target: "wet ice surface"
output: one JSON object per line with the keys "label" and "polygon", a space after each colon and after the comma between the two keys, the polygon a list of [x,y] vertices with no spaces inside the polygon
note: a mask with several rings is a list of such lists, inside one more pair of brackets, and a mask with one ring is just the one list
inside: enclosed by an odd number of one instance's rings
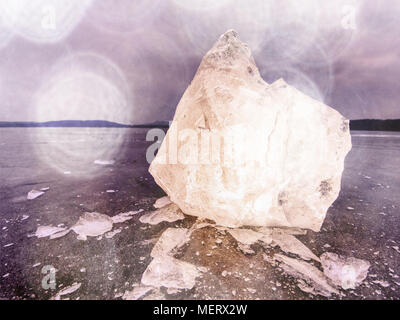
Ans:
{"label": "wet ice surface", "polygon": [[[313,266],[322,272],[322,267],[316,259],[303,260],[297,255],[281,249],[279,245],[266,245],[267,239],[246,244],[249,253],[244,254],[235,238],[226,229],[207,226],[194,230],[186,242],[186,232],[173,234],[182,236],[177,249],[172,251],[172,258],[185,263],[172,264],[171,268],[187,267],[193,271],[186,280],[176,279],[175,287],[144,285],[141,281],[146,270],[155,258],[150,255],[167,228],[190,229],[196,220],[192,216],[172,222],[163,221],[153,225],[138,221],[142,216],[155,211],[154,202],[164,195],[148,175],[145,151],[150,142],[145,143],[143,130],[122,129],[138,133],[124,143],[113,165],[95,165],[94,161],[101,158],[87,159],[86,165],[97,170],[95,175],[84,177],[75,174],[75,163],[61,171],[54,170],[34,156],[33,142],[46,143],[39,131],[30,129],[1,129],[0,176],[0,246],[1,250],[0,275],[0,298],[19,299],[53,299],[61,292],[68,292],[60,299],[163,299],[326,299],[322,294],[315,295],[314,288],[305,280],[287,273],[274,256],[281,255]],[[400,134],[385,133],[385,137],[357,131],[353,140],[353,148],[346,160],[341,194],[329,211],[320,234],[309,231],[305,235],[298,232],[292,235],[319,258],[325,251],[365,260],[371,264],[366,279],[354,289],[339,289],[340,295],[332,293],[330,299],[400,299],[400,236],[398,232],[400,197]],[[113,228],[99,237],[88,237],[86,242],[77,240],[74,231],[53,239],[49,237],[68,231],[85,212],[97,212],[108,216],[113,222]],[[56,268],[56,290],[42,288],[43,269],[46,265]],[[34,236],[39,226],[51,226],[60,230],[40,239]],[[33,200],[27,200],[28,191],[49,188],[45,194]],[[97,133],[102,140],[107,139],[107,130],[90,134],[93,140]],[[161,252],[169,251],[170,245],[169,241],[159,246]],[[80,141],[84,136],[76,132],[71,136]],[[39,135],[41,139],[32,139],[33,135]],[[119,190],[108,194],[106,190]],[[196,275],[194,282],[190,276]],[[108,140],[114,139],[111,133]]]}

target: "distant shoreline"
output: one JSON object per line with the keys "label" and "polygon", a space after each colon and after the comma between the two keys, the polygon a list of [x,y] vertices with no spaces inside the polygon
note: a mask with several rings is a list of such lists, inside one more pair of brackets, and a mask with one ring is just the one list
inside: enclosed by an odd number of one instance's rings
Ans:
{"label": "distant shoreline", "polygon": [[[99,120],[64,120],[60,121],[36,122],[12,122],[0,121],[0,128],[33,128],[37,127],[41,128],[45,127],[58,128],[169,128],[169,121],[157,121],[145,124],[134,124],[130,125],[107,121]],[[350,130],[355,131],[400,131],[400,119],[390,119],[386,120],[370,119],[360,119],[358,120],[350,120]]]}
{"label": "distant shoreline", "polygon": [[63,120],[61,121],[35,122],[12,122],[0,121],[0,127],[11,128],[33,128],[37,127],[41,128],[45,127],[60,128],[169,128],[169,121],[159,121],[151,123],[145,124],[134,124],[130,125],[122,124],[114,122],[98,120]]}

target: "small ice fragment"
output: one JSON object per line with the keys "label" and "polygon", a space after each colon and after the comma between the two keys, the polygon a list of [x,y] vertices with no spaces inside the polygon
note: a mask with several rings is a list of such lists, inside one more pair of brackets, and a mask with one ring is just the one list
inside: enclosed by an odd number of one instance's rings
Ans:
{"label": "small ice fragment", "polygon": [[194,287],[196,278],[200,275],[198,268],[190,263],[184,262],[168,256],[161,256],[153,259],[143,274],[141,281],[144,285],[156,287],[160,287],[163,286],[167,288],[190,289]]}
{"label": "small ice fragment", "polygon": [[223,277],[227,277],[225,276],[229,273],[225,270],[223,272],[222,270],[221,276]]}
{"label": "small ice fragment", "polygon": [[65,228],[55,227],[50,225],[48,226],[39,226],[36,231],[35,236],[39,238],[48,237],[54,234],[65,231],[67,229]]}
{"label": "small ice fragment", "polygon": [[321,255],[321,262],[323,269],[324,274],[336,285],[341,286],[344,290],[351,289],[355,289],[367,276],[370,265],[368,261],[363,260],[352,257],[343,257],[338,255],[334,253],[327,252]]}
{"label": "small ice fragment", "polygon": [[393,249],[399,253],[400,253],[399,247],[397,246],[392,246]]}
{"label": "small ice fragment", "polygon": [[108,193],[114,193],[117,191],[110,189],[105,191]]}
{"label": "small ice fragment", "polygon": [[227,230],[235,240],[241,244],[246,245],[250,245],[255,243],[262,239],[264,236],[264,234],[259,232],[254,231],[250,229],[227,229]]}
{"label": "small ice fragment", "polygon": [[140,217],[139,221],[142,223],[147,223],[153,225],[155,225],[162,222],[174,222],[178,220],[183,220],[185,217],[182,212],[177,205],[176,205],[172,203],[164,207],[144,215]]}
{"label": "small ice fragment", "polygon": [[382,281],[374,280],[376,281],[372,281],[372,282],[381,286],[385,288],[390,286],[390,284],[386,281]]}
{"label": "small ice fragment", "polygon": [[55,233],[51,235],[50,236],[51,241],[52,239],[56,239],[64,236],[68,234],[71,230],[72,229],[67,229],[67,230]]}
{"label": "small ice fragment", "polygon": [[115,160],[105,160],[97,159],[99,160],[95,160],[94,163],[94,164],[106,166],[110,165],[114,165],[115,164]]}
{"label": "small ice fragment", "polygon": [[10,275],[10,273],[6,273],[8,274],[5,274],[1,277],[6,278]]}
{"label": "small ice fragment", "polygon": [[23,215],[21,219],[21,221],[23,221],[29,218],[29,215]]}
{"label": "small ice fragment", "polygon": [[40,191],[44,191],[44,192],[49,190],[51,188],[49,187],[43,187],[45,188],[41,188]]}
{"label": "small ice fragment", "polygon": [[122,299],[127,300],[137,300],[143,297],[144,296],[154,288],[150,286],[135,286],[132,291],[126,291],[122,297]]}
{"label": "small ice fragment", "polygon": [[168,196],[164,196],[164,197],[157,199],[153,206],[158,209],[166,206],[167,205],[172,203],[169,197]]}
{"label": "small ice fragment", "polygon": [[274,254],[274,260],[280,263],[280,267],[284,270],[284,272],[294,277],[299,279],[298,286],[301,290],[314,294],[319,294],[327,297],[331,296],[332,293],[339,294],[338,290],[330,285],[327,280],[325,276],[321,271],[311,264],[307,262],[300,260],[295,259],[279,254]]}
{"label": "small ice fragment", "polygon": [[102,235],[107,232],[112,230],[113,224],[113,220],[109,216],[95,212],[85,212],[79,219],[77,223],[71,228],[74,232],[78,234],[78,240],[86,240],[87,236],[96,237]]}
{"label": "small ice fragment", "polygon": [[169,228],[165,230],[153,248],[150,255],[153,257],[160,257],[165,255],[169,255],[176,250],[183,246],[189,240],[190,234],[190,230],[183,228]]}
{"label": "small ice fragment", "polygon": [[254,294],[258,291],[256,289],[252,288],[247,288],[247,291],[251,293],[252,294]]}
{"label": "small ice fragment", "polygon": [[165,297],[163,293],[158,289],[151,291],[151,293],[144,297],[143,300],[165,300]]}
{"label": "small ice fragment", "polygon": [[51,298],[54,300],[60,300],[61,296],[65,295],[70,294],[76,291],[81,287],[81,283],[73,283],[72,285],[63,289],[59,292],[57,293],[55,297]]}
{"label": "small ice fragment", "polygon": [[37,263],[36,263],[33,265],[31,266],[34,268],[42,264],[39,262]]}
{"label": "small ice fragment", "polygon": [[72,173],[69,171],[64,171],[63,174],[65,175],[69,175]]}
{"label": "small ice fragment", "polygon": [[28,200],[32,200],[37,198],[43,195],[44,193],[44,192],[36,190],[32,190],[28,193],[27,198]]}
{"label": "small ice fragment", "polygon": [[3,246],[4,248],[9,247],[14,245],[14,243],[10,243],[8,244],[7,244]]}
{"label": "small ice fragment", "polygon": [[309,248],[305,246],[302,242],[292,235],[283,233],[277,234],[274,231],[271,236],[272,238],[272,245],[276,244],[280,247],[282,251],[289,253],[295,254],[299,256],[305,260],[309,260],[312,259],[319,262],[320,260]]}
{"label": "small ice fragment", "polygon": [[143,211],[143,209],[139,209],[141,210],[133,211],[132,211],[121,213],[112,217],[111,218],[114,224],[115,223],[122,223],[129,220],[133,218],[134,215]]}
{"label": "small ice fragment", "polygon": [[113,237],[115,235],[121,232],[122,230],[122,228],[117,228],[119,229],[116,229],[112,231],[107,232],[105,235],[105,237],[109,239]]}
{"label": "small ice fragment", "polygon": [[346,209],[350,211],[354,210],[354,208],[349,206],[346,208]]}
{"label": "small ice fragment", "polygon": [[181,290],[174,288],[168,288],[167,291],[168,294],[171,295],[177,294],[181,292]]}

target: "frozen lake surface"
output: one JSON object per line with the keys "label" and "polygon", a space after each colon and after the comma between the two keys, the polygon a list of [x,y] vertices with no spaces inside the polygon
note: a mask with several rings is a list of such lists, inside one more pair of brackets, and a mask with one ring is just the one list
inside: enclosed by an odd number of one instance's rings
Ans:
{"label": "frozen lake surface", "polygon": [[[160,236],[161,232],[170,226],[187,227],[193,223],[193,217],[174,223],[163,223],[150,227],[139,222],[138,216],[122,225],[122,231],[111,238],[91,239],[85,242],[78,241],[73,233],[59,239],[52,240],[29,237],[39,225],[72,226],[82,213],[95,211],[112,216],[118,213],[139,209],[150,210],[155,200],[164,194],[147,172],[148,166],[145,157],[146,148],[152,143],[144,140],[147,129],[48,128],[0,128],[0,298],[15,299],[49,299],[60,289],[77,282],[83,285],[68,297],[86,299],[115,299],[138,282],[151,259],[149,254],[153,244],[150,240]],[[310,232],[298,238],[318,255],[328,251],[368,260],[371,264],[368,279],[355,290],[347,291],[343,299],[400,299],[400,209],[400,133],[352,131],[353,148],[346,159],[340,196],[329,210],[321,232]],[[163,292],[167,298],[218,299],[312,299],[311,295],[301,291],[292,280],[269,266],[262,258],[262,249],[256,248],[254,255],[246,256],[238,252],[233,240],[226,236],[223,245],[214,248],[217,235],[215,229],[204,228],[193,234],[190,244],[181,255],[182,260],[208,267],[208,271],[193,289],[173,295]],[[57,291],[42,289],[42,268],[47,265],[57,268]],[[45,194],[34,200],[26,201],[29,190],[51,187]],[[94,160],[115,160],[113,165],[95,165]],[[237,276],[221,277],[223,269]],[[254,288],[257,293],[250,293],[249,287]],[[379,285],[382,281],[389,286]]]}

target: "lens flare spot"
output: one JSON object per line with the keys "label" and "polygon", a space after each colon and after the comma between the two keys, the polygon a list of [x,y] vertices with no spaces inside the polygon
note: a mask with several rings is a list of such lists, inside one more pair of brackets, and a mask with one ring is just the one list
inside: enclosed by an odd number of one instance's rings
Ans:
{"label": "lens flare spot", "polygon": [[[127,90],[126,81],[116,66],[105,58],[95,54],[86,53],[64,59],[53,69],[49,77],[37,94],[35,100],[36,122],[68,120],[100,120],[128,124],[133,122],[133,113],[130,107],[130,100]],[[108,160],[114,160],[118,155],[121,145],[125,139],[126,129],[116,128],[69,128],[62,127],[58,128],[46,128],[39,137],[46,143],[35,143],[39,157],[49,165],[62,173],[67,171],[81,176],[97,174],[102,169],[93,164],[97,159]]]}
{"label": "lens flare spot", "polygon": [[92,0],[74,0],[64,1],[42,0],[15,0],[11,1],[5,0],[0,0],[0,12],[5,24],[16,33],[29,40],[37,42],[56,42],[67,36],[81,20],[86,10],[91,4]]}

